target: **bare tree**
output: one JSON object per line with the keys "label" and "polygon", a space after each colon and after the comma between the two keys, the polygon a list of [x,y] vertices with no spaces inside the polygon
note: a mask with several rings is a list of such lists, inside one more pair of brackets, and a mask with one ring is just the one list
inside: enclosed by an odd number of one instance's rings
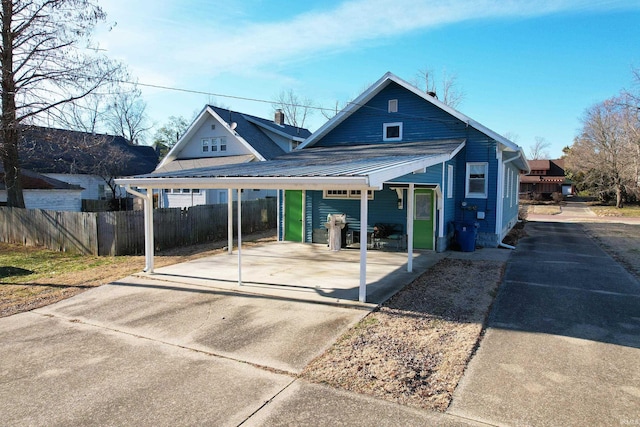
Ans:
{"label": "bare tree", "polygon": [[281,91],[275,98],[275,100],[272,105],[274,112],[280,110],[284,113],[285,123],[295,127],[304,128],[305,122],[314,112],[315,104],[310,98],[301,98],[291,90],[285,91]]}
{"label": "bare tree", "polygon": [[64,104],[83,98],[93,92],[114,75],[118,67],[95,51],[89,50],[89,38],[97,23],[105,19],[105,14],[94,0],[2,0],[1,20],[2,44],[0,48],[0,67],[2,74],[2,116],[0,122],[1,153],[5,171],[5,183],[7,190],[7,202],[9,206],[24,207],[18,151],[20,123],[37,120],[47,114],[55,115]]}
{"label": "bare tree", "polygon": [[535,142],[529,146],[529,159],[532,160],[550,159],[550,155],[548,149],[551,144],[546,141],[544,137],[536,136],[534,139]]}
{"label": "bare tree", "polygon": [[128,91],[122,91],[116,94],[108,107],[106,111],[106,121],[109,132],[117,136],[121,136],[132,143],[138,145],[144,142],[146,134],[151,128],[146,112],[146,103],[142,100],[140,89],[134,88]]}
{"label": "bare tree", "polygon": [[425,68],[417,71],[415,80],[412,82],[427,93],[436,97],[445,104],[453,108],[457,108],[464,100],[465,94],[458,86],[458,78],[456,74],[449,74],[444,69],[440,79],[432,69]]}
{"label": "bare tree", "polygon": [[637,179],[634,175],[633,160],[634,148],[628,131],[625,127],[625,117],[627,110],[623,105],[620,98],[616,97],[597,104],[587,109],[582,120],[583,126],[579,135],[569,150],[566,158],[568,168],[575,174],[581,173],[584,185],[594,190],[604,199],[609,192],[615,193],[616,207],[622,208],[627,185],[633,186]]}

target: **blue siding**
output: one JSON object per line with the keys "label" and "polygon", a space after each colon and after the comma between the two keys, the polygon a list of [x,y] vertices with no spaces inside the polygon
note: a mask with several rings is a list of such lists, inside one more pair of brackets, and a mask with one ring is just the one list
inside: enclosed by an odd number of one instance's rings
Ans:
{"label": "blue siding", "polygon": [[[323,199],[323,191],[307,191],[307,201],[311,203],[307,205],[306,225],[307,227],[307,241],[311,243],[312,230],[324,228],[328,214],[343,213],[347,214],[347,221],[349,229],[360,230],[360,199]],[[397,196],[396,192],[385,185],[383,190],[374,192],[374,200],[369,200],[368,211],[368,227],[370,232],[375,223],[390,223],[401,224],[404,228],[406,233],[406,204],[405,202],[402,209],[398,209]]]}
{"label": "blue siding", "polygon": [[[411,142],[438,139],[466,137],[466,124],[455,118],[439,108],[392,82],[364,106],[358,110],[315,144],[315,146],[335,146],[368,143],[383,143],[383,123],[403,122],[403,142]],[[389,99],[398,99],[398,113],[388,113],[388,103]]]}
{"label": "blue siding", "polygon": [[[498,168],[502,166],[496,158],[497,142],[413,93],[392,82],[388,86],[317,142],[314,146],[323,147],[363,144],[383,144],[383,123],[403,123],[402,142],[464,138],[467,144],[452,160],[445,163],[445,178],[443,183],[442,164],[430,167],[424,174],[410,174],[394,180],[398,182],[409,182],[440,185],[443,195],[444,217],[444,241],[437,242],[438,249],[444,249],[453,235],[453,221],[471,220],[479,222],[478,244],[495,247],[499,242],[496,232],[497,208],[501,206],[497,202],[498,190],[497,186]],[[311,242],[313,229],[323,228],[328,213],[346,213],[350,228],[359,229],[360,204],[358,199],[348,200],[323,199],[320,191],[309,191],[307,195],[306,240]],[[374,200],[369,202],[369,225],[379,222],[401,223],[406,228],[406,191],[404,209],[397,209],[397,194],[385,187],[383,191],[376,192]],[[465,198],[466,166],[468,162],[488,162],[488,198]],[[500,228],[510,227],[517,216],[517,204],[511,204],[507,201],[503,207],[503,221]],[[453,198],[447,198],[447,165],[453,165],[454,181]],[[398,99],[398,113],[388,113],[389,99]],[[477,220],[477,212],[484,212],[485,219]],[[467,208],[463,209],[462,202],[466,202]],[[439,229],[436,224],[436,237]]]}
{"label": "blue siding", "polygon": [[518,182],[519,170],[511,163],[507,163],[505,166],[504,189],[502,228],[501,226],[502,234],[506,234],[515,224],[518,218],[518,209],[519,205],[518,192]]}

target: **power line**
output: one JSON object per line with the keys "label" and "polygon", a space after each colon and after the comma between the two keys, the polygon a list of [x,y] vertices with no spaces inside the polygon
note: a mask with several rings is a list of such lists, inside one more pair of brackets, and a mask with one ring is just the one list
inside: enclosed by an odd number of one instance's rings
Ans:
{"label": "power line", "polygon": [[[188,89],[154,84],[135,82],[123,80],[112,80],[118,83],[129,84],[158,89],[187,93],[233,99],[254,102],[269,104],[280,104],[293,107],[298,107],[318,110],[335,112],[335,108],[329,108],[311,105],[295,104],[277,101],[223,94],[199,90]],[[455,120],[444,120],[413,115],[399,112],[395,115],[419,120],[440,122],[445,124],[455,122]],[[378,108],[363,104],[358,104],[350,101],[346,104],[359,107],[363,107],[374,111],[386,113],[387,109]]]}

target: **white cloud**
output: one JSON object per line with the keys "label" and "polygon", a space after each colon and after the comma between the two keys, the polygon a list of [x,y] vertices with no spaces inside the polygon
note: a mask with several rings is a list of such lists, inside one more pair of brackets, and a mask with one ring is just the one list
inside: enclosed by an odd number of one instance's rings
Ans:
{"label": "white cloud", "polygon": [[140,0],[133,2],[126,0],[104,0],[103,6],[117,24],[113,31],[100,34],[101,43],[112,55],[130,64],[141,80],[162,85],[179,84],[185,86],[192,79],[205,75],[211,78],[220,73],[249,73],[261,70],[276,71],[279,65],[343,51],[410,33],[453,23],[480,19],[536,16],[564,11],[598,10],[620,8],[639,8],[636,0],[432,0],[357,0],[345,1],[325,11],[316,10],[293,16],[285,16],[286,10],[280,10],[284,17],[276,21],[265,21],[265,17],[255,17],[254,23],[244,10],[232,15],[228,5],[225,10],[214,4],[200,1]]}

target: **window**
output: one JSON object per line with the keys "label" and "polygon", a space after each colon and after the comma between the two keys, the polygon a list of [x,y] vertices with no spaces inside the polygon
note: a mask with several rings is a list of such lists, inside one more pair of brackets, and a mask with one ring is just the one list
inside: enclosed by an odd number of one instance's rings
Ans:
{"label": "window", "polygon": [[216,138],[211,138],[211,151],[214,152],[218,151],[218,139]]}
{"label": "window", "polygon": [[209,152],[210,139],[202,139],[202,152]]}
{"label": "window", "polygon": [[227,147],[226,142],[226,137],[223,137],[219,138],[219,143],[220,151],[226,151]]}
{"label": "window", "polygon": [[454,173],[454,169],[453,165],[448,165],[447,168],[447,175],[448,173],[447,180],[447,198],[453,198],[453,193]]}
{"label": "window", "polygon": [[383,141],[398,141],[402,140],[402,122],[396,123],[383,123]]}
{"label": "window", "polygon": [[191,192],[194,194],[198,194],[200,193],[200,189],[191,189]]}
{"label": "window", "polygon": [[487,198],[487,185],[488,163],[484,162],[469,162],[466,167],[466,186],[465,197],[472,198]]}
{"label": "window", "polygon": [[[361,195],[361,190],[324,190],[323,198],[328,199],[360,199]],[[368,189],[367,194],[369,200],[373,200],[373,191]]]}
{"label": "window", "polygon": [[394,113],[398,112],[398,101],[397,99],[393,99],[388,101],[388,112],[390,113]]}

